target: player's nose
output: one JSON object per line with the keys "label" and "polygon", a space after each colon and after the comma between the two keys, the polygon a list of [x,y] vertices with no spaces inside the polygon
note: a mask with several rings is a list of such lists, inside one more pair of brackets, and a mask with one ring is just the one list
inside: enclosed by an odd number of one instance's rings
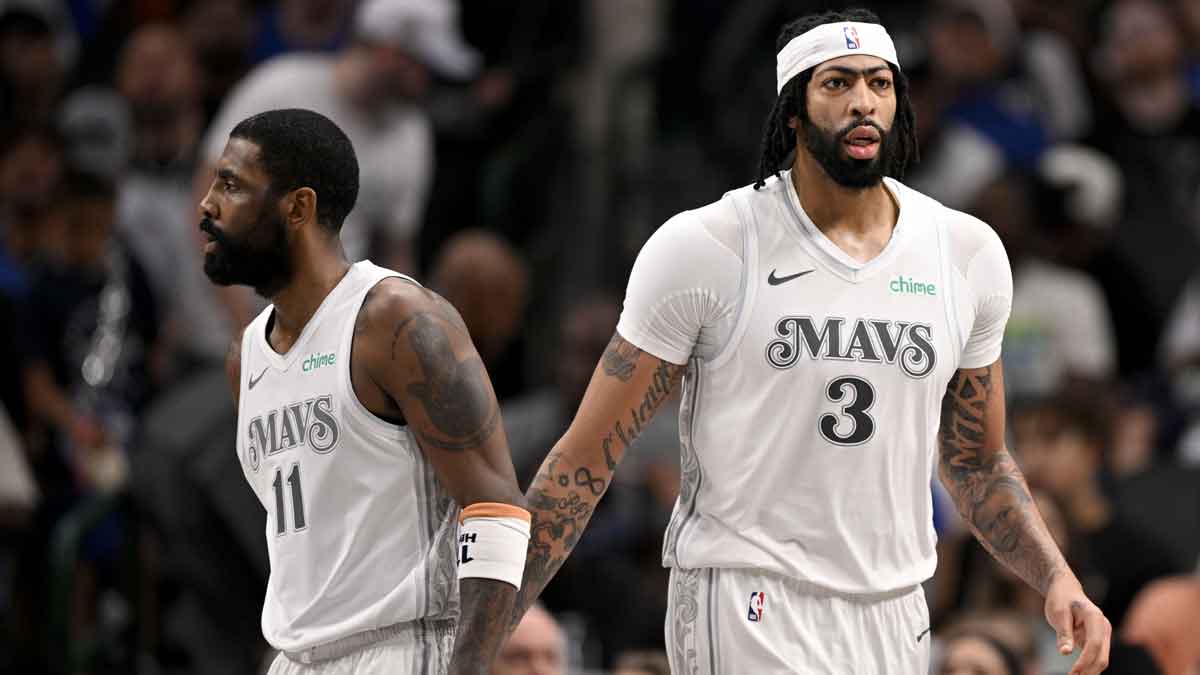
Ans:
{"label": "player's nose", "polygon": [[200,216],[205,218],[216,219],[220,216],[215,202],[212,198],[212,190],[210,188],[199,202],[197,207]]}
{"label": "player's nose", "polygon": [[866,78],[859,78],[853,86],[849,96],[850,114],[858,118],[875,116],[876,108],[876,94],[871,90]]}

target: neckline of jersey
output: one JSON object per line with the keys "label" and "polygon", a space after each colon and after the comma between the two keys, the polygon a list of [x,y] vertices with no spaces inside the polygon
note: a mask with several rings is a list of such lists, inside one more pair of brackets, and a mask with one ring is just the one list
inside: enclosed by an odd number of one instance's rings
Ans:
{"label": "neckline of jersey", "polygon": [[277,370],[284,371],[288,370],[300,354],[304,352],[304,346],[320,321],[327,307],[334,303],[333,299],[341,294],[351,279],[363,265],[361,261],[352,265],[335,286],[325,297],[303,328],[299,337],[286,353],[280,354],[271,346],[267,337],[267,331],[275,310],[273,305],[269,307],[265,315],[267,317],[255,331],[255,335],[261,351],[271,367]]}
{"label": "neckline of jersey", "polygon": [[907,236],[907,215],[911,208],[906,208],[901,197],[901,185],[888,177],[883,178],[883,184],[898,205],[898,216],[890,238],[882,251],[869,261],[861,262],[854,259],[839,247],[816,227],[802,206],[789,169],[781,173],[781,181],[785,183],[786,201],[792,213],[794,226],[786,228],[799,237],[817,260],[833,273],[852,283],[858,283],[871,278],[890,263],[899,253]]}

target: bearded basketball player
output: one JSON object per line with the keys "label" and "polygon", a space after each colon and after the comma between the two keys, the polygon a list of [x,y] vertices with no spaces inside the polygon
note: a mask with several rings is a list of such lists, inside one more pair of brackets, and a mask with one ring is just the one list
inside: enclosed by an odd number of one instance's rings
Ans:
{"label": "bearded basketball player", "polygon": [[354,149],[341,128],[315,112],[294,109],[267,111],[244,120],[232,131],[201,206],[205,272],[215,284],[247,284],[271,303],[234,342],[226,363],[238,409],[237,449],[244,474],[267,512],[266,538],[271,566],[262,615],[262,634],[279,653],[270,669],[271,675],[485,673],[500,647],[526,557],[529,517],[518,489],[493,389],[460,317],[449,304],[408,277],[366,262],[348,263],[338,233],[357,196],[359,171]]}
{"label": "bearded basketball player", "polygon": [[533,516],[531,544],[517,614],[537,595],[575,546],[623,454],[669,394],[683,383],[680,417],[682,485],[664,543],[664,564],[671,569],[666,637],[674,673],[926,673],[930,660],[929,618],[921,588],[936,566],[930,479],[935,468],[976,537],[992,554],[1045,596],[1045,614],[1064,653],[1081,649],[1072,673],[1098,673],[1107,663],[1111,627],[1087,597],[1043,524],[1019,468],[1005,447],[1005,412],[1000,348],[1012,296],[1011,271],[999,239],[987,225],[908,188],[897,180],[917,153],[913,112],[893,42],[873,13],[852,11],[804,17],[785,26],[777,44],[777,100],[768,121],[758,182],[668,220],[645,244],[632,270],[622,315],[572,425],[547,457],[525,496]]}

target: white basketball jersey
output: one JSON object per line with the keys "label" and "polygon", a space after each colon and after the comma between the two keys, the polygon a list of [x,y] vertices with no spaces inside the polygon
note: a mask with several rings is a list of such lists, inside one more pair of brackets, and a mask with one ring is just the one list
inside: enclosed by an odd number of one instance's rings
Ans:
{"label": "white basketball jersey", "polygon": [[[697,219],[717,220],[741,251],[730,250],[729,261],[742,260],[728,310],[697,312],[730,326],[720,345],[702,357],[695,348],[688,358],[680,413],[683,485],[664,542],[664,564],[674,567],[758,568],[845,593],[884,592],[918,584],[931,576],[936,562],[930,483],[934,470],[941,401],[950,376],[959,368],[976,320],[976,301],[963,273],[972,260],[954,261],[987,245],[1004,252],[987,226],[888,179],[887,184],[900,206],[898,223],[884,252],[866,264],[855,262],[825,237],[806,216],[786,174],[757,191],[747,187],[729,193],[718,204],[698,210]],[[670,360],[670,331],[654,329],[656,319],[628,306],[640,295],[633,287],[645,263],[639,257],[619,331],[638,347]],[[685,314],[688,308],[664,297],[650,316]],[[982,246],[951,245],[952,228],[969,228],[968,238]],[[691,238],[712,235],[686,222],[663,227],[692,229]],[[704,305],[711,289],[704,289],[690,302]],[[706,344],[702,325],[697,345]],[[659,288],[659,295],[682,296]],[[999,353],[982,356],[990,364]]]}
{"label": "white basketball jersey", "polygon": [[379,419],[360,404],[349,377],[354,323],[367,291],[387,276],[407,277],[364,261],[355,264],[324,300],[287,354],[276,353],[266,341],[273,308],[269,307],[247,326],[242,342],[237,451],[246,477],[267,512],[266,538],[271,566],[261,624],[265,639],[278,650],[298,651],[364,631],[420,618],[452,617],[458,612],[454,544],[458,508],[434,476],[433,470],[408,430]]}

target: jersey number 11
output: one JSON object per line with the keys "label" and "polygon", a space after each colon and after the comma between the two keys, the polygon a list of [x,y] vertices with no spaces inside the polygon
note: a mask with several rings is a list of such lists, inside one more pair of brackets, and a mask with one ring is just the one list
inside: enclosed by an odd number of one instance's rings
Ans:
{"label": "jersey number 11", "polygon": [[[290,492],[294,526],[293,531],[301,531],[306,529],[306,522],[301,482],[300,467],[298,463],[292,465],[286,481]],[[287,524],[283,473],[280,467],[275,473],[273,484],[275,500],[275,533],[278,537],[287,533]]]}

